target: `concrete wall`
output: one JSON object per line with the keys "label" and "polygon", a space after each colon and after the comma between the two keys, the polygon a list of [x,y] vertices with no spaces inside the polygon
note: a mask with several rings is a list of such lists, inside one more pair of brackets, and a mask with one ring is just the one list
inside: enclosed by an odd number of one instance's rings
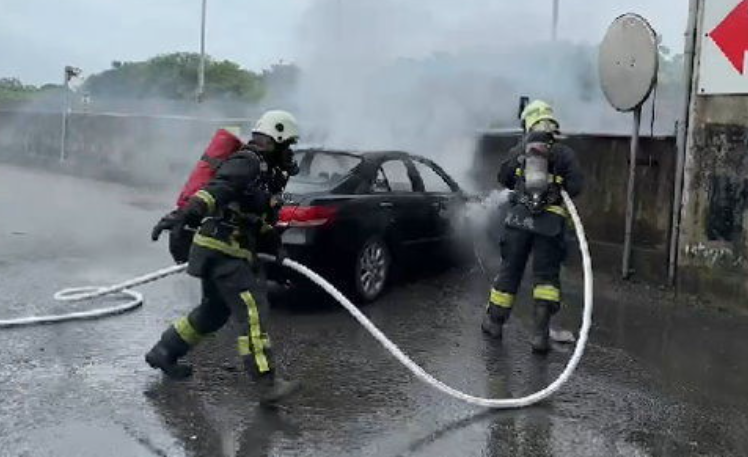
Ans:
{"label": "concrete wall", "polygon": [[61,114],[55,113],[0,111],[0,159],[7,161],[48,166],[90,176],[141,184],[162,184],[183,181],[186,174],[200,156],[215,130],[220,127],[231,126],[242,126],[240,122],[156,116],[74,114],[69,117],[66,147],[67,159],[63,165],[59,163],[61,147]]}
{"label": "concrete wall", "polygon": [[[577,202],[591,242],[596,267],[620,275],[625,224],[626,199],[630,145],[630,138],[626,136],[572,134],[564,141],[575,150],[586,177],[585,191]],[[675,137],[643,137],[637,164],[637,174],[635,222],[633,236],[633,266],[636,277],[663,283],[666,278],[674,183],[675,159]],[[518,140],[518,134],[495,132],[488,132],[480,138],[474,166],[474,177],[484,191],[496,187],[496,174],[502,161],[507,158],[507,152]]]}
{"label": "concrete wall", "polygon": [[700,96],[695,99],[691,123],[690,144],[687,154],[682,236],[680,242],[679,285],[684,290],[736,303],[748,311],[748,264],[748,129],[748,97],[733,96],[705,97]]}

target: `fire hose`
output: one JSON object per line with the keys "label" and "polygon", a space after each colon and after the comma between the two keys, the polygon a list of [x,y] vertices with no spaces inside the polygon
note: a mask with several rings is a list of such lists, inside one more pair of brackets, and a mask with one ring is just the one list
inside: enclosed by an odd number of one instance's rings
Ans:
{"label": "fire hose", "polygon": [[[519,398],[491,399],[474,396],[460,391],[445,384],[428,373],[410,358],[365,316],[353,303],[331,284],[319,275],[303,265],[290,259],[283,259],[284,266],[304,276],[318,285],[337,301],[389,352],[420,380],[447,395],[470,404],[495,409],[516,409],[530,406],[548,398],[560,389],[571,377],[580,362],[584,352],[592,322],[593,300],[593,283],[591,259],[587,240],[579,214],[573,202],[566,192],[562,192],[563,199],[570,214],[577,232],[584,270],[584,307],[581,327],[574,351],[566,366],[557,379],[543,389],[530,395]],[[177,265],[109,287],[90,287],[66,289],[56,293],[54,297],[57,301],[72,302],[82,301],[115,294],[123,294],[131,298],[128,302],[113,307],[56,316],[42,316],[0,321],[0,328],[36,325],[94,318],[123,313],[140,307],[143,303],[143,296],[130,288],[153,282],[184,271],[187,265]],[[262,260],[273,261],[273,256],[259,254]]]}

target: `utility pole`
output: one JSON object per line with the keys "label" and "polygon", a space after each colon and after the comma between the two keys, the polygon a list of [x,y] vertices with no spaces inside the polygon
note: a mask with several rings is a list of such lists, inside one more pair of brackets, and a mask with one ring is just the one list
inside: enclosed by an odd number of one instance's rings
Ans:
{"label": "utility pole", "polygon": [[685,165],[688,146],[688,136],[693,98],[696,91],[695,64],[699,21],[698,17],[701,6],[699,0],[689,0],[689,18],[685,33],[684,70],[684,77],[685,85],[682,104],[682,111],[678,120],[677,143],[676,170],[671,227],[668,272],[668,280],[671,287],[676,285],[681,226],[681,215],[684,193]]}
{"label": "utility pole", "polygon": [[552,21],[552,39],[554,42],[558,40],[558,31],[560,11],[560,0],[553,0]]}
{"label": "utility pole", "polygon": [[202,102],[204,97],[205,75],[205,52],[206,28],[207,0],[202,0],[201,26],[200,49],[200,60],[198,74],[198,84],[196,97],[198,102]]}
{"label": "utility pole", "polygon": [[68,131],[68,120],[70,109],[70,80],[74,77],[78,76],[82,73],[81,69],[70,66],[66,66],[64,69],[63,84],[62,88],[63,92],[62,121],[60,147],[60,162],[64,162],[66,159],[66,146]]}

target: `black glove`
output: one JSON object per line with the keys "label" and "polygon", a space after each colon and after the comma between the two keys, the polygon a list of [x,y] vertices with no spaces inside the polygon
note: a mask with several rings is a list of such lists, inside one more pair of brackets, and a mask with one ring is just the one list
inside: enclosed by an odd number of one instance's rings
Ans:
{"label": "black glove", "polygon": [[158,241],[162,232],[167,230],[172,231],[178,227],[180,228],[184,226],[184,213],[180,210],[176,210],[161,218],[159,221],[154,227],[151,234],[152,241]]}
{"label": "black glove", "polygon": [[169,238],[169,250],[175,263],[180,264],[188,262],[194,234],[194,232],[184,229],[180,230],[171,230]]}
{"label": "black glove", "polygon": [[283,262],[288,258],[288,253],[285,247],[281,243],[276,250],[275,254],[276,260],[276,264],[283,266]]}
{"label": "black glove", "polygon": [[271,228],[266,225],[266,230],[262,233],[260,241],[260,250],[270,255],[275,256],[277,264],[282,264],[287,256],[287,252],[283,244],[281,235],[277,228]]}
{"label": "black glove", "polygon": [[154,227],[152,231],[151,238],[153,241],[157,241],[163,231],[168,230],[175,232],[180,232],[186,228],[184,227],[197,228],[207,212],[207,205],[200,199],[196,198],[192,198],[184,208],[176,210],[163,217]]}

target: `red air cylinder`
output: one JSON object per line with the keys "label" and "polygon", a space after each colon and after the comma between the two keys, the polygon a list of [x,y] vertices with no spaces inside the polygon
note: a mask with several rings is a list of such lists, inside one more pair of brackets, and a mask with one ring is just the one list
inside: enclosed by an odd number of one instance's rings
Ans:
{"label": "red air cylinder", "polygon": [[240,149],[243,145],[242,141],[235,135],[224,129],[219,129],[212,139],[200,160],[193,169],[179,196],[177,203],[178,208],[184,207],[192,196],[204,187],[214,176],[220,164]]}

